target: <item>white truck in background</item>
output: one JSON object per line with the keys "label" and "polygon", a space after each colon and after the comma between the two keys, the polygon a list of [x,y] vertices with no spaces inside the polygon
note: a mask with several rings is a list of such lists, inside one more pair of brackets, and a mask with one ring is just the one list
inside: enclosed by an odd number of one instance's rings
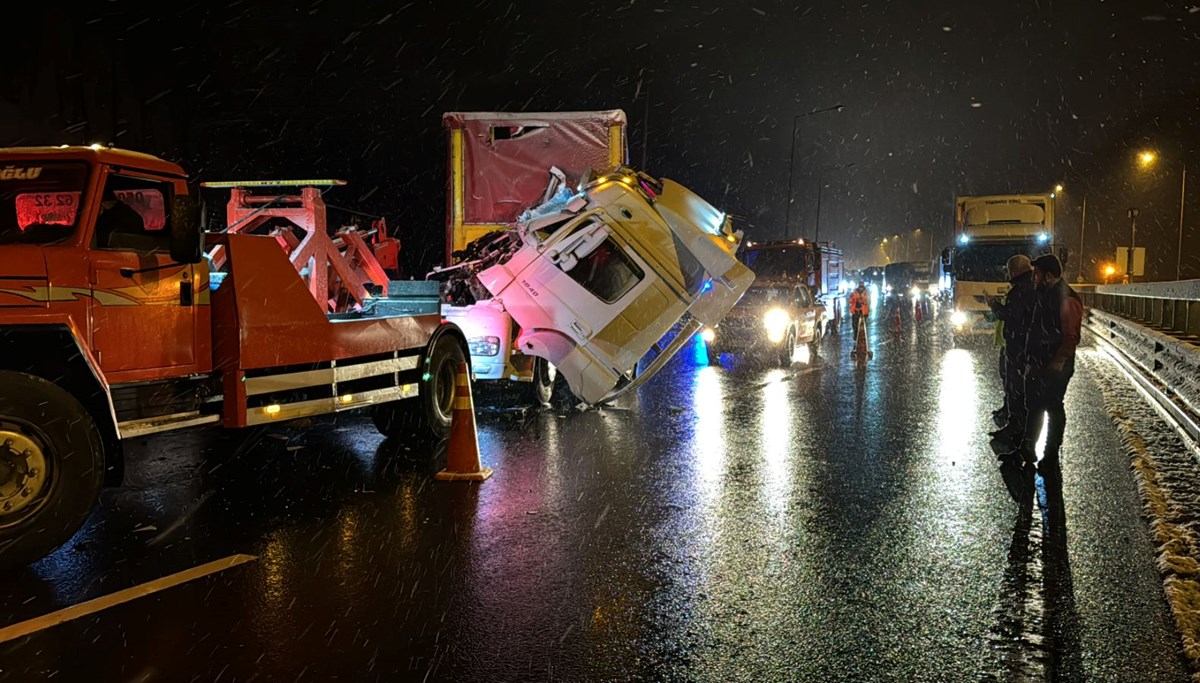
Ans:
{"label": "white truck in background", "polygon": [[1009,287],[1006,275],[1006,263],[1015,254],[1025,254],[1032,258],[1054,252],[1066,266],[1067,250],[1055,242],[1054,223],[1054,194],[1037,194],[974,196],[956,197],[956,218],[955,245],[942,251],[942,265],[944,273],[949,275],[951,312],[950,321],[955,336],[993,333],[995,320],[987,301],[987,297],[1003,295]]}

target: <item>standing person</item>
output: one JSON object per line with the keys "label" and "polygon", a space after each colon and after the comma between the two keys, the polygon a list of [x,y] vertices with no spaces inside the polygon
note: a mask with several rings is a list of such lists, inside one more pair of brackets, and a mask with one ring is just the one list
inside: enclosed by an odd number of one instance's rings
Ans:
{"label": "standing person", "polygon": [[866,289],[864,282],[860,281],[857,287],[851,294],[849,300],[849,304],[854,332],[854,336],[856,340],[858,339],[860,319],[869,318],[870,306],[870,296]]}
{"label": "standing person", "polygon": [[1058,473],[1060,451],[1065,428],[1064,396],[1075,367],[1075,352],[1081,338],[1081,327],[1084,309],[1080,297],[1062,278],[1062,268],[1059,259],[1052,255],[1043,255],[1032,262],[1037,295],[1025,344],[1025,411],[1022,444],[1015,450],[1002,456],[1002,468],[1022,470],[1036,462],[1035,450],[1044,416],[1047,430],[1045,451],[1037,469],[1044,475]]}
{"label": "standing person", "polygon": [[992,296],[987,302],[998,319],[1000,351],[1000,369],[1004,392],[1004,404],[999,412],[1005,419],[998,425],[1000,429],[991,433],[992,437],[1011,447],[1018,443],[1024,432],[1025,397],[1023,372],[1026,363],[1025,343],[1037,294],[1034,282],[1032,264],[1028,256],[1019,253],[1007,261],[1006,272],[1010,287],[1003,301]]}

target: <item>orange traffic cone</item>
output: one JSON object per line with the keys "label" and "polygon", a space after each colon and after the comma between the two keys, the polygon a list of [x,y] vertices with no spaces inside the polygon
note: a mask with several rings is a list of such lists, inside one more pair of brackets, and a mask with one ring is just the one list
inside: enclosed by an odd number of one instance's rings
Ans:
{"label": "orange traffic cone", "polygon": [[922,322],[923,316],[923,302],[921,299],[917,299],[915,303],[914,314],[916,324]]}
{"label": "orange traffic cone", "polygon": [[896,305],[894,308],[894,314],[891,321],[891,328],[892,332],[899,333],[902,329],[902,324],[900,310],[900,306]]}
{"label": "orange traffic cone", "polygon": [[855,350],[851,354],[856,360],[859,367],[865,366],[866,362],[873,357],[873,352],[868,349],[867,340],[867,333],[865,323],[865,316],[859,319],[859,323]]}
{"label": "orange traffic cone", "polygon": [[468,366],[464,361],[458,364],[451,429],[447,450],[447,468],[434,475],[437,480],[463,480],[482,481],[494,474],[491,468],[482,467],[480,458]]}

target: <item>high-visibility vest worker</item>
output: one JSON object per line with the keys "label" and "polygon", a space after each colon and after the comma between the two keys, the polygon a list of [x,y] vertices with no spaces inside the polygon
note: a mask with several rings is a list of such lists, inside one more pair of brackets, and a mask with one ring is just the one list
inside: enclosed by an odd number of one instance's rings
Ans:
{"label": "high-visibility vest worker", "polygon": [[869,316],[870,302],[870,297],[864,286],[861,283],[851,294],[849,300],[849,307],[851,315],[860,314],[865,317]]}

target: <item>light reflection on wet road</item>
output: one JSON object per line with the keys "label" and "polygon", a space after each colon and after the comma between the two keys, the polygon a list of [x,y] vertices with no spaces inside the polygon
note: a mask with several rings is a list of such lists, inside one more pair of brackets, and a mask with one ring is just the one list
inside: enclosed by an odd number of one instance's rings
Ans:
{"label": "light reflection on wet road", "polygon": [[1043,504],[1022,515],[1004,492],[985,436],[999,396],[991,346],[956,350],[929,325],[897,335],[876,330],[876,357],[864,371],[849,363],[850,337],[827,339],[817,359],[787,370],[754,366],[732,356],[709,368],[689,352],[621,407],[565,416],[547,412],[484,411],[480,418],[481,447],[496,476],[482,485],[433,482],[434,465],[414,464],[399,444],[381,442],[365,420],[350,418],[329,429],[281,434],[238,454],[236,440],[184,434],[143,444],[128,487],[105,494],[103,507],[73,544],[0,588],[1,626],[234,553],[255,554],[256,562],[0,646],[0,680],[242,680],[458,681],[599,680],[1000,680],[1057,675],[1059,680],[1186,680],[1127,463],[1089,377],[1102,366],[1084,362],[1071,389],[1061,504],[1043,489]]}

